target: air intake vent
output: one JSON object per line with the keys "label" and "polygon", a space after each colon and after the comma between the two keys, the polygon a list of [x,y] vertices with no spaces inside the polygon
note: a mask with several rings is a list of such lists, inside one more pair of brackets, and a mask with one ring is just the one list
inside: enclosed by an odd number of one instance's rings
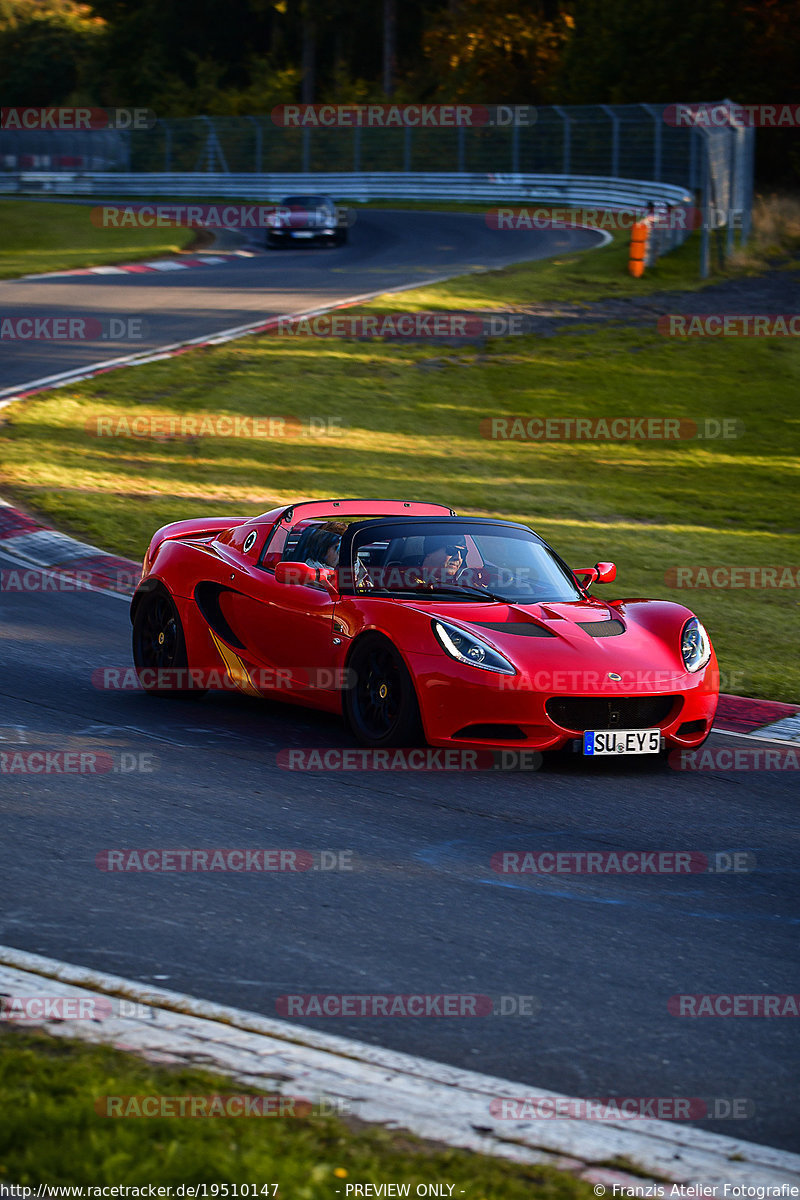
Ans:
{"label": "air intake vent", "polygon": [[671,712],[678,697],[670,695],[653,697],[558,697],[547,699],[545,710],[552,721],[564,728],[580,732],[588,730],[625,729],[639,729],[659,726]]}
{"label": "air intake vent", "polygon": [[625,627],[622,622],[616,619],[591,622],[579,622],[580,627],[592,636],[599,638],[617,636],[625,632]]}
{"label": "air intake vent", "polygon": [[677,736],[688,736],[699,733],[705,732],[708,724],[707,719],[696,719],[681,724],[677,731]]}
{"label": "air intake vent", "polygon": [[452,735],[454,739],[486,740],[495,742],[506,741],[518,741],[525,740],[526,736],[518,726],[506,724],[473,724],[465,727]]}

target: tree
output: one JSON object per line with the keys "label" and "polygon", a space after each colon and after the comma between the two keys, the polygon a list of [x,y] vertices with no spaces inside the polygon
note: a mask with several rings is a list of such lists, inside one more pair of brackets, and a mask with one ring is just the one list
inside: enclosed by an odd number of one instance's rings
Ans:
{"label": "tree", "polygon": [[561,53],[572,27],[571,4],[557,0],[461,0],[440,13],[425,34],[423,46],[439,95],[488,102],[542,103],[548,93],[559,65]]}
{"label": "tree", "polygon": [[88,5],[65,0],[3,0],[0,10],[0,78],[2,82],[3,104],[12,107],[57,104],[88,96],[85,88],[87,68],[105,35],[105,22],[93,14]]}

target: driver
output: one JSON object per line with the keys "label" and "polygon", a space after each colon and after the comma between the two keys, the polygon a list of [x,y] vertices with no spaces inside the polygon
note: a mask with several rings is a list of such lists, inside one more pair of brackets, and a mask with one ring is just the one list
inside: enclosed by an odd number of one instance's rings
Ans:
{"label": "driver", "polygon": [[455,583],[466,561],[467,547],[462,535],[456,534],[448,537],[440,535],[425,537],[423,541],[423,556],[420,566],[407,568],[407,578],[412,587],[434,588],[437,583]]}

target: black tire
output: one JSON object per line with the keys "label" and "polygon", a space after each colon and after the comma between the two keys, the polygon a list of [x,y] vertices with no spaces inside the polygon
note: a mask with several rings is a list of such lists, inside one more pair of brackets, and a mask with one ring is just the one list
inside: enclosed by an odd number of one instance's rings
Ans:
{"label": "black tire", "polygon": [[[184,633],[177,609],[166,588],[159,588],[142,596],[136,608],[133,624],[132,643],[134,664],[142,687],[150,696],[180,698],[199,698],[207,692],[207,688],[180,686],[185,680],[188,686],[188,662]],[[163,682],[165,671],[176,672],[169,686],[159,686],[159,677]]]}
{"label": "black tire", "polygon": [[412,679],[399,653],[391,641],[379,634],[367,634],[357,642],[348,661],[348,677],[351,684],[344,692],[343,709],[350,729],[362,745],[377,748],[395,746],[411,747],[425,743],[417,698]]}

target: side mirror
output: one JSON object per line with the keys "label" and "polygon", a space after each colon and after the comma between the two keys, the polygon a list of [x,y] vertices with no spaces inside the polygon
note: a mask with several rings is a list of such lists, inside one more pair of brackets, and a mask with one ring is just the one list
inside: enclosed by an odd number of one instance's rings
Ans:
{"label": "side mirror", "polygon": [[598,562],[595,567],[574,569],[573,574],[579,578],[579,582],[584,589],[591,587],[594,583],[609,583],[614,581],[616,577],[616,567],[614,563],[606,562]]}
{"label": "side mirror", "polygon": [[616,577],[616,567],[614,563],[610,562],[597,562],[596,569],[598,573],[597,578],[597,583],[610,583],[615,581]]}
{"label": "side mirror", "polygon": [[275,567],[275,579],[277,583],[288,585],[305,585],[316,583],[318,579],[318,569],[311,566],[307,563],[301,562],[279,561]]}
{"label": "side mirror", "polygon": [[305,562],[280,561],[276,564],[274,574],[277,583],[287,585],[321,585],[326,588],[331,595],[337,595],[336,574],[336,569],[326,567],[316,568]]}

